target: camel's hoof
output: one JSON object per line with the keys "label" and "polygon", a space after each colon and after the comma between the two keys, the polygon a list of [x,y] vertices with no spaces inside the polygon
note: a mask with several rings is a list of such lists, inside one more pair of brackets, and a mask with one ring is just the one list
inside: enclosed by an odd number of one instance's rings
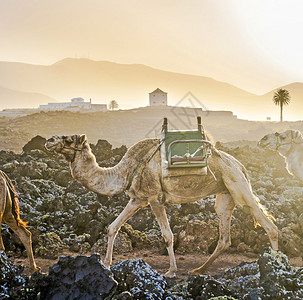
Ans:
{"label": "camel's hoof", "polygon": [[36,271],[41,272],[41,268],[37,266],[36,266],[32,268],[31,267],[32,272],[38,272]]}
{"label": "camel's hoof", "polygon": [[199,268],[195,269],[194,269],[190,271],[189,270],[189,274],[194,275],[202,275],[203,274],[203,270]]}
{"label": "camel's hoof", "polygon": [[103,263],[103,264],[105,268],[110,269],[110,264],[106,263]]}
{"label": "camel's hoof", "polygon": [[176,276],[176,275],[175,271],[169,271],[165,273],[164,276],[168,278],[175,278]]}

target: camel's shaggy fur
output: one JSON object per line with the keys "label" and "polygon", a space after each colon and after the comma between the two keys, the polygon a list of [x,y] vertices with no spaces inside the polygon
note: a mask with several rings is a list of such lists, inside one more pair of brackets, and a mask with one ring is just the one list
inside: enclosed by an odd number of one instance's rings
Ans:
{"label": "camel's shaggy fur", "polygon": [[276,151],[285,158],[286,166],[287,169],[290,174],[295,176],[302,180],[303,180],[303,138],[301,132],[297,130],[288,130],[282,133],[275,133],[269,134],[263,137],[258,144],[260,147]]}
{"label": "camel's shaggy fur", "polygon": [[[26,229],[27,223],[23,222],[20,217],[18,201],[18,196],[16,191],[12,183],[6,174],[2,171],[0,171],[0,231],[1,229],[1,223],[3,222],[7,224],[18,236],[25,247],[28,256],[30,267],[33,271],[41,270],[36,265],[33,254],[31,238],[31,233]],[[0,235],[0,250],[3,251],[5,250],[1,234]]]}
{"label": "camel's shaggy fur", "polygon": [[[252,215],[255,220],[264,228],[268,235],[273,249],[278,250],[278,230],[263,207],[261,207],[257,197],[253,194],[247,172],[241,163],[228,154],[213,148],[213,154],[208,160],[210,169],[214,172],[214,176],[210,174],[202,176],[197,169],[188,169],[180,168],[173,170],[167,169],[166,163],[161,158],[160,152],[164,150],[164,143],[159,151],[159,139],[149,139],[143,140],[132,146],[118,164],[112,168],[102,168],[98,166],[87,141],[85,135],[75,135],[71,136],[54,136],[47,141],[45,146],[49,150],[63,155],[70,164],[72,176],[90,190],[107,195],[113,195],[126,190],[131,199],[123,211],[108,228],[108,245],[107,252],[104,262],[107,267],[111,266],[114,240],[121,226],[140,209],[149,205],[156,217],[161,229],[162,234],[167,245],[170,261],[170,267],[165,276],[174,277],[177,269],[173,248],[173,235],[169,225],[165,210],[165,204],[176,204],[193,202],[209,195],[216,195],[215,209],[220,219],[218,244],[214,252],[202,266],[190,272],[193,274],[202,274],[211,263],[226,249],[230,246],[230,228],[231,216],[235,205]],[[145,162],[143,168],[141,162]]]}

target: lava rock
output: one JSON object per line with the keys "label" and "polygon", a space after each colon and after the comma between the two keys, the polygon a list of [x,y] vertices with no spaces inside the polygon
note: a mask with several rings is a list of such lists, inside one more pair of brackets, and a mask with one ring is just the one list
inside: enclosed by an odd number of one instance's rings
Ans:
{"label": "lava rock", "polygon": [[[223,274],[215,276],[216,279],[225,285],[226,288],[230,290],[234,294],[236,298],[243,299],[258,299],[257,295],[261,295],[262,291],[261,287],[259,286],[260,278],[259,267],[257,261],[249,263],[244,262],[233,268],[225,270]],[[256,298],[253,298],[252,295],[256,295]]]}
{"label": "lava rock", "polygon": [[260,270],[260,286],[264,289],[263,295],[263,299],[303,299],[303,268],[296,269],[289,264],[288,257],[279,251],[275,251],[268,247],[260,257],[258,261],[259,266]]}
{"label": "lava rock", "polygon": [[128,292],[132,295],[132,299],[162,299],[165,293],[167,283],[164,277],[157,272],[153,270],[150,266],[141,259],[135,259],[119,262],[111,267],[111,271],[113,272],[115,278],[118,282],[118,289],[116,293]]}
{"label": "lava rock", "polygon": [[0,299],[17,299],[18,295],[24,294],[24,287],[25,289],[27,279],[22,273],[24,267],[14,265],[7,257],[3,251],[0,251]]}
{"label": "lava rock", "polygon": [[125,223],[125,224],[122,226],[121,231],[127,233],[131,241],[131,244],[133,248],[142,249],[146,248],[149,244],[150,246],[150,242],[146,234],[145,233],[138,230],[134,230],[130,224]]}
{"label": "lava rock", "polygon": [[[210,299],[214,297],[226,296],[231,297],[233,296],[233,293],[224,286],[223,284],[209,276],[201,275],[197,276],[190,276],[188,282],[188,290],[189,296],[193,298],[194,299],[201,300],[205,300]],[[231,298],[226,298],[229,299],[233,299]]]}
{"label": "lava rock", "polygon": [[23,149],[23,152],[29,152],[29,151],[37,149],[45,151],[45,147],[46,139],[38,135],[33,138],[26,144],[24,146],[22,149]]}
{"label": "lava rock", "polygon": [[186,225],[184,229],[180,231],[177,238],[178,242],[177,247],[178,253],[188,253],[197,251],[199,252],[208,253],[209,248],[211,247],[213,243],[217,241],[218,235],[218,224],[213,224],[213,220],[209,220],[209,222],[198,220],[190,220]]}
{"label": "lava rock", "polygon": [[[126,233],[120,231],[117,235],[114,242],[114,246],[113,250],[115,254],[123,254],[131,252],[133,250],[132,243],[129,237]],[[107,240],[107,235],[103,235],[103,237],[97,240],[95,244],[92,246],[91,251],[94,252],[98,253],[103,254],[106,252],[108,238]]]}
{"label": "lava rock", "polygon": [[0,299],[32,300],[41,299],[40,296],[41,292],[44,288],[48,286],[47,276],[38,272],[33,273],[32,276],[29,277],[23,274],[23,266],[17,266],[9,260],[4,252],[0,251]]}
{"label": "lava rock", "polygon": [[61,239],[56,233],[52,232],[48,232],[40,235],[39,239],[35,248],[35,254],[41,257],[51,259],[56,259],[61,252],[62,252],[64,248],[67,248],[67,245],[64,244]]}
{"label": "lava rock", "polygon": [[242,263],[236,267],[225,271],[223,274],[216,276],[216,279],[222,283],[240,299],[273,299],[277,300],[288,299],[303,299],[303,268],[294,268],[289,263],[288,257],[279,251],[275,251],[268,247],[259,258],[258,261],[250,263]]}
{"label": "lava rock", "polygon": [[65,187],[67,187],[69,184],[73,179],[70,173],[70,171],[66,170],[62,170],[58,172],[57,172],[55,176],[55,180],[58,185]]}
{"label": "lava rock", "polygon": [[108,269],[104,267],[99,255],[94,254],[89,257],[83,256],[72,257],[66,256],[67,257],[61,256],[58,263],[51,267],[50,266],[48,279],[49,283],[48,285],[41,294],[41,299],[57,300],[70,299],[104,299],[114,293],[118,283],[113,279],[112,274]]}

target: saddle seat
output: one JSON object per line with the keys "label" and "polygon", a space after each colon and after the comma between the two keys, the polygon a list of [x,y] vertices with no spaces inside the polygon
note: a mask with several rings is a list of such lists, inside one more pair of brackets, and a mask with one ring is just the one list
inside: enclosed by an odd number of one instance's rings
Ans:
{"label": "saddle seat", "polygon": [[201,156],[191,157],[189,159],[184,157],[179,156],[175,156],[171,158],[171,164],[174,165],[191,164],[206,164],[205,157]]}

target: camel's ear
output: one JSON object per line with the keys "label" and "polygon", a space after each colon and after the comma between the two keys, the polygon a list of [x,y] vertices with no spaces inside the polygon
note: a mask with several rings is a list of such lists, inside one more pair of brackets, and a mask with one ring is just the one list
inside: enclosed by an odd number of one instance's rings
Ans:
{"label": "camel's ear", "polygon": [[301,132],[297,130],[296,130],[294,131],[293,132],[293,138],[296,143],[301,143],[303,142],[303,138]]}
{"label": "camel's ear", "polygon": [[79,144],[83,144],[86,140],[86,135],[84,134],[82,135],[80,135],[79,140]]}

